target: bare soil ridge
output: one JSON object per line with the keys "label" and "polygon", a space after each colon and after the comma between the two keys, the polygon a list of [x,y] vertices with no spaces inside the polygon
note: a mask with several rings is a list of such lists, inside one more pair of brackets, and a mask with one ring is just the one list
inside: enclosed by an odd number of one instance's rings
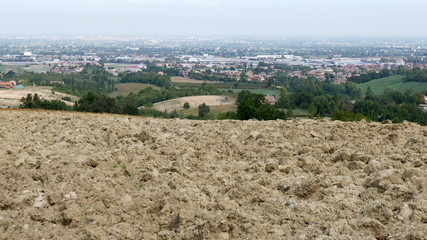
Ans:
{"label": "bare soil ridge", "polygon": [[40,111],[0,110],[0,239],[413,239],[424,239],[427,234],[427,168],[427,128],[407,122],[402,124],[352,123],[307,120],[289,121],[210,121],[168,120],[114,115]]}

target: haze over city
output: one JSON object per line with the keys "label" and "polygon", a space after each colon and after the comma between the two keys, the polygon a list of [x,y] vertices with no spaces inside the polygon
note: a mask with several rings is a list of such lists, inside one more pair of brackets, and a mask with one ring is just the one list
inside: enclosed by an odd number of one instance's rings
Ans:
{"label": "haze over city", "polygon": [[363,0],[324,0],[320,1],[308,0],[267,0],[263,1],[255,0],[235,0],[231,1],[221,0],[183,0],[179,1],[165,0],[72,0],[65,1],[45,0],[36,1],[25,0],[1,0],[0,5],[2,11],[2,24],[0,35],[162,35],[199,35],[274,36],[394,36],[415,37],[426,36],[427,22],[427,16],[424,12],[427,8],[427,1],[419,0],[400,1],[396,0],[377,0],[373,1]]}

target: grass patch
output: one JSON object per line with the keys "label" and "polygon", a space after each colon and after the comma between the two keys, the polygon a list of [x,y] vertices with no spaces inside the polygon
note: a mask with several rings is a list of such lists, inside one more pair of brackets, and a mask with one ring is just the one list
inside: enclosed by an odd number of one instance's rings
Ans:
{"label": "grass patch", "polygon": [[23,71],[22,69],[26,66],[24,65],[0,65],[0,71],[6,73],[11,70],[17,73],[22,73]]}
{"label": "grass patch", "polygon": [[104,67],[106,68],[111,67],[116,69],[121,68],[129,68],[127,67],[138,65],[138,64],[122,63],[104,63]]}
{"label": "grass patch", "polygon": [[[210,114],[217,115],[215,114],[231,111],[237,111],[237,105],[223,105],[221,106],[209,106],[210,110]],[[191,115],[198,116],[198,106],[194,106],[189,109],[185,110],[181,110],[180,113],[185,116]]]}
{"label": "grass patch", "polygon": [[34,65],[26,64],[21,64],[17,65],[0,65],[0,71],[5,73],[11,70],[17,73],[22,73],[25,71],[34,72],[45,71],[47,72],[51,70],[52,68],[52,67],[48,65],[32,64]]}
{"label": "grass patch", "polygon": [[369,85],[371,89],[375,95],[378,95],[383,94],[385,89],[387,88],[391,88],[402,92],[408,89],[411,89],[415,91],[413,92],[420,92],[426,90],[427,90],[427,83],[415,82],[404,82],[406,76],[400,75],[396,75],[387,77],[384,78],[376,79],[366,83],[360,84],[358,84],[358,86],[361,90],[363,94],[365,93]]}
{"label": "grass patch", "polygon": [[112,167],[114,168],[124,168],[122,169],[126,168],[125,164],[117,164]]}
{"label": "grass patch", "polygon": [[117,87],[117,91],[114,92],[109,94],[110,97],[122,96],[126,96],[130,93],[132,92],[136,94],[141,90],[146,88],[151,87],[155,89],[160,89],[159,87],[151,84],[137,83],[122,83],[114,85],[116,89]]}

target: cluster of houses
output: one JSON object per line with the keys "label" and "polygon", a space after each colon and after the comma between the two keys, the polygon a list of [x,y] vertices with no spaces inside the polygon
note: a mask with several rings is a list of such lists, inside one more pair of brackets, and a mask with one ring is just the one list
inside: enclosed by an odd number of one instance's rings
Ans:
{"label": "cluster of houses", "polygon": [[79,73],[85,68],[81,66],[83,65],[77,64],[67,64],[63,63],[59,65],[56,65],[52,68],[51,73],[62,74],[68,74]]}
{"label": "cluster of houses", "polygon": [[15,87],[19,88],[18,89],[22,87],[22,85],[18,84],[17,86],[17,82],[14,80],[10,80],[12,81],[4,82],[0,82],[0,88],[11,89]]}
{"label": "cluster of houses", "polygon": [[419,103],[418,108],[425,112],[427,112],[427,96],[423,96],[424,98],[424,104],[420,104]]}

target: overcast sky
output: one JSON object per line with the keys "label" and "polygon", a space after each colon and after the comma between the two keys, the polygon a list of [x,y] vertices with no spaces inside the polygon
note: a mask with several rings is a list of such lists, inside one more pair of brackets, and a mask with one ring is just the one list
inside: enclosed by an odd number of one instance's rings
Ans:
{"label": "overcast sky", "polygon": [[234,35],[313,36],[427,36],[427,0],[0,0],[0,35],[119,35],[136,35],[140,36],[161,35],[190,35],[195,36],[212,35]]}

